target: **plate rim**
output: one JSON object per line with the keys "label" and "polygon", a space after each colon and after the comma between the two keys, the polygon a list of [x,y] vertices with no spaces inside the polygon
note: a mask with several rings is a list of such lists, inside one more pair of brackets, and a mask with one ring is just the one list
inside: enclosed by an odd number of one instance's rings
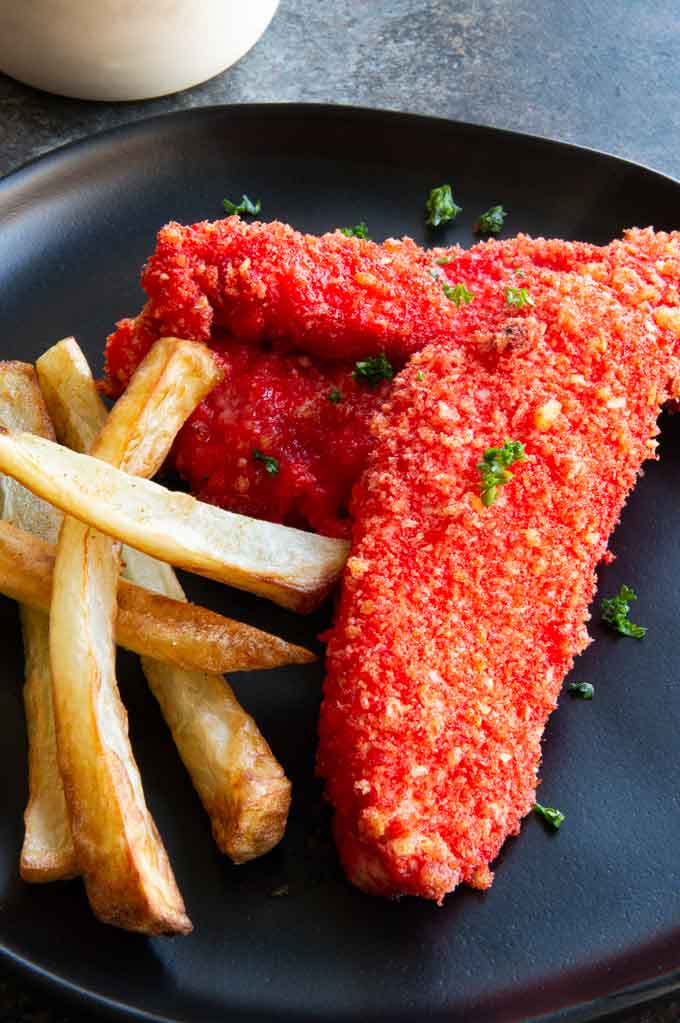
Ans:
{"label": "plate rim", "polygon": [[485,122],[469,121],[387,107],[367,107],[359,105],[339,103],[281,101],[214,104],[164,112],[138,118],[73,139],[23,161],[0,178],[0,195],[19,183],[20,179],[35,171],[38,165],[47,167],[50,162],[59,162],[82,149],[86,150],[99,141],[105,141],[119,135],[129,135],[168,121],[190,120],[194,117],[213,114],[237,115],[242,114],[254,115],[259,111],[270,113],[274,110],[282,115],[309,112],[325,113],[334,116],[347,115],[380,119],[386,118],[427,122],[455,129],[472,129],[488,135],[504,136],[512,140],[537,143],[603,159],[639,171],[643,171],[673,185],[680,186],[680,177],[675,177],[650,165],[621,156],[604,149],[578,144],[551,136],[492,125]]}
{"label": "plate rim", "polygon": [[[96,1012],[104,1018],[121,1023],[191,1023],[185,1017],[161,1015],[137,1008],[117,999],[112,999],[71,982],[15,953],[0,942],[0,961],[15,976],[21,980],[29,979],[39,990],[55,995],[66,1004],[75,1008]],[[680,991],[680,969],[579,1004],[548,1013],[526,1017],[523,1023],[597,1023],[624,1011],[651,1004],[657,1000],[661,1004]]]}
{"label": "plate rim", "polygon": [[[651,166],[602,149],[578,144],[554,137],[476,122],[387,107],[370,107],[341,103],[280,101],[214,104],[144,116],[66,142],[29,158],[0,178],[0,231],[3,227],[12,190],[24,186],[37,174],[50,172],[53,167],[71,161],[118,136],[129,137],[156,129],[164,124],[189,121],[198,117],[221,116],[255,117],[259,113],[276,113],[283,117],[300,117],[307,113],[357,117],[376,120],[407,121],[443,126],[450,130],[471,131],[521,144],[532,143],[571,152],[584,157],[594,157],[612,165],[648,174],[653,178],[680,189],[680,179]],[[106,1018],[133,1023],[188,1023],[181,1018],[146,1011],[73,982],[17,953],[0,938],[0,960],[11,973],[79,1009],[96,1012]],[[669,998],[680,991],[680,964],[677,969],[577,1004],[526,1018],[525,1023],[593,1023],[622,1011]]]}

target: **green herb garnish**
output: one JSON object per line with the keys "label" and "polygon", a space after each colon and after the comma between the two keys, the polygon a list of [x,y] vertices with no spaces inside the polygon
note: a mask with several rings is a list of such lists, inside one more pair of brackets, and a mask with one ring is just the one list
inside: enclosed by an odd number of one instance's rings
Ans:
{"label": "green herb garnish", "polygon": [[601,604],[602,620],[614,630],[625,636],[641,639],[646,634],[647,628],[631,623],[628,617],[630,610],[630,602],[637,599],[635,592],[625,584],[621,586],[618,596],[603,599]]}
{"label": "green herb garnish", "polygon": [[505,304],[511,307],[522,308],[527,305],[533,306],[534,302],[527,289],[523,287],[517,287],[509,286],[505,288]]}
{"label": "green herb garnish", "polygon": [[525,460],[525,452],[523,443],[506,439],[502,448],[490,448],[485,451],[483,459],[477,466],[482,478],[482,483],[480,495],[483,504],[487,507],[493,505],[497,498],[497,488],[507,483],[513,478],[513,474],[508,471],[509,466],[516,462]]}
{"label": "green herb garnish", "polygon": [[424,375],[422,371],[418,371],[416,374],[416,380],[420,382],[424,379]]}
{"label": "green herb garnish", "polygon": [[394,371],[390,363],[383,352],[378,356],[372,357],[356,362],[351,376],[358,382],[366,384],[370,389],[376,386],[383,380],[391,380],[394,376]]}
{"label": "green herb garnish", "polygon": [[343,227],[339,228],[340,232],[347,237],[355,237],[360,239],[369,240],[367,224],[363,221],[362,221],[352,227]]}
{"label": "green herb garnish", "polygon": [[573,697],[585,700],[592,700],[594,693],[594,686],[588,682],[579,682],[577,683],[570,683],[567,688]]}
{"label": "green herb garnish", "polygon": [[264,455],[259,449],[253,449],[253,460],[262,462],[267,473],[271,475],[276,475],[279,471],[279,462],[275,457]]}
{"label": "green herb garnish", "polygon": [[455,203],[450,185],[446,184],[432,189],[426,202],[426,224],[434,228],[453,221],[461,211],[462,208]]}
{"label": "green herb garnish", "polygon": [[507,214],[502,205],[497,205],[492,207],[480,216],[473,229],[476,233],[497,234],[501,231]]}
{"label": "green herb garnish", "polygon": [[435,259],[435,263],[440,266],[444,266],[448,265],[454,261],[454,256],[445,256]]}
{"label": "green herb garnish", "polygon": [[458,307],[462,304],[468,305],[473,300],[474,296],[462,283],[458,283],[452,286],[445,281],[442,281],[442,288],[446,297]]}
{"label": "green herb garnish", "polygon": [[342,394],[337,388],[333,388],[327,396],[328,400],[335,404],[342,402]]}
{"label": "green herb garnish", "polygon": [[236,204],[227,199],[223,199],[223,205],[226,212],[231,215],[238,214],[248,214],[254,216],[258,215],[261,210],[261,200],[257,199],[254,203],[247,195],[243,194],[240,204]]}
{"label": "green herb garnish", "polygon": [[550,807],[546,807],[537,802],[534,805],[534,812],[555,830],[559,829],[565,819],[565,815],[557,809]]}

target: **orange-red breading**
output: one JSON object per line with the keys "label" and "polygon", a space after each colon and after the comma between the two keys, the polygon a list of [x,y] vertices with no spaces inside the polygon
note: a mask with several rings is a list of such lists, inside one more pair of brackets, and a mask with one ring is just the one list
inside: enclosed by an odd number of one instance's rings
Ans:
{"label": "orange-red breading", "polygon": [[[120,321],[107,343],[106,360],[109,393],[119,394],[154,341],[167,333],[210,343],[224,369],[224,381],[197,410],[178,437],[173,454],[174,465],[198,496],[228,509],[342,537],[350,535],[347,507],[351,487],[362,471],[369,442],[368,423],[384,397],[386,383],[371,388],[353,378],[354,361],[385,351],[397,370],[410,353],[436,337],[448,336],[456,310],[430,272],[430,260],[408,239],[383,246],[333,233],[320,238],[304,235],[283,224],[246,224],[233,216],[220,222],[186,226],[170,223],[158,233],[157,246],[141,277],[149,300],[139,317]],[[278,472],[269,471],[254,452],[276,459]]]}
{"label": "orange-red breading", "polygon": [[[455,271],[476,296],[460,317],[450,346],[431,346],[415,356],[397,380],[386,408],[374,421],[374,448],[353,498],[353,548],[345,574],[336,625],[328,649],[328,671],[320,723],[319,769],[335,811],[335,836],[348,877],[365,890],[382,895],[413,894],[439,901],[461,881],[482,889],[492,883],[490,864],[534,802],[542,732],[573,658],[588,642],[585,624],[595,585],[595,570],[644,459],[653,456],[658,408],[675,390],[678,368],[680,251],[678,237],[634,231],[605,250],[524,240],[480,246],[456,262]],[[478,464],[487,448],[501,446],[507,437],[525,443],[527,456],[489,509],[481,504]],[[505,287],[524,287],[534,304],[518,309],[506,305]],[[568,261],[579,273],[558,272]]]}
{"label": "orange-red breading", "polygon": [[[371,389],[353,379],[354,358],[386,353],[397,370],[407,355],[430,341],[451,339],[454,323],[462,318],[474,333],[504,300],[495,282],[526,264],[560,270],[578,269],[602,276],[604,260],[623,259],[626,267],[617,277],[618,286],[627,287],[630,265],[635,259],[645,270],[650,258],[639,239],[605,249],[553,240],[489,242],[464,255],[457,249],[424,251],[408,239],[379,246],[336,233],[317,238],[306,236],[283,224],[248,224],[233,217],[214,224],[166,225],[142,276],[150,300],[138,318],[121,321],[107,343],[108,382],[111,393],[120,393],[153,341],[167,332],[208,341],[224,368],[224,380],[201,405],[179,435],[173,452],[174,465],[196,496],[228,509],[338,536],[349,536],[348,502],[352,485],[361,473],[370,444],[368,422],[383,400],[388,384]],[[442,288],[447,281],[466,284],[474,296],[471,305],[457,307]],[[516,347],[526,342],[525,327],[518,322],[492,344]],[[256,451],[276,460],[277,473],[255,457]],[[521,286],[521,275],[509,276],[510,282]],[[366,287],[368,280],[380,281],[380,288]]]}
{"label": "orange-red breading", "polygon": [[[680,392],[680,254],[678,236],[633,229],[607,247],[523,237],[483,243],[470,250],[421,250],[408,239],[379,246],[336,234],[312,239],[282,224],[245,224],[231,218],[218,224],[166,225],[142,278],[149,300],[137,319],[122,321],[106,346],[109,386],[119,391],[154,339],[166,332],[208,341],[230,367],[229,383],[204,402],[182,440],[183,473],[217,503],[246,502],[264,516],[300,515],[316,527],[339,532],[345,495],[371,446],[364,442],[371,395],[336,416],[325,395],[349,382],[353,360],[385,352],[397,368],[418,351],[396,382],[389,405],[373,422],[373,454],[353,498],[353,546],[329,653],[329,670],[321,718],[319,767],[335,810],[335,835],[349,877],[366,890],[386,895],[409,893],[439,900],[461,881],[484,888],[492,881],[489,865],[533,804],[543,728],[574,656],[583,648],[595,569],[644,457],[653,457],[655,422],[660,403]],[[487,447],[501,445],[506,437],[525,442],[528,456],[491,508],[481,506],[477,465]],[[294,486],[248,458],[250,446],[276,458],[275,439],[294,454]],[[344,430],[342,496],[328,484],[338,458],[322,456],[340,421]],[[473,301],[457,305],[446,296],[456,284],[464,284]],[[378,411],[389,385],[373,395]]]}
{"label": "orange-red breading", "polygon": [[[280,349],[304,351],[325,361],[356,360],[381,352],[400,364],[425,344],[448,335],[456,310],[428,273],[429,262],[422,260],[422,251],[409,238],[380,245],[333,232],[319,237],[303,234],[280,222],[247,224],[234,216],[215,222],[202,222],[186,227],[172,221],[158,232],[156,248],[142,272],[142,285],[149,299],[143,311],[135,320],[122,320],[117,329],[124,333],[126,345],[138,363],[155,336],[168,334],[206,342],[220,329],[246,343],[266,342]],[[114,387],[119,369],[126,379],[125,367],[107,365]]]}

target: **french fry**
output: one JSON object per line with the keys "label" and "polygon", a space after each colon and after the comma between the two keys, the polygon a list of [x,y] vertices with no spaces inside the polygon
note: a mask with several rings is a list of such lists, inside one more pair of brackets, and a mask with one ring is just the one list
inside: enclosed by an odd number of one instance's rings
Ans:
{"label": "french fry", "polygon": [[20,613],[26,664],[24,699],[28,740],[29,798],[24,814],[25,830],[20,859],[20,874],[23,880],[32,883],[43,883],[75,877],[79,873],[61,777],[58,766],[52,695],[52,681],[49,658],[49,620],[46,614],[21,606]]}
{"label": "french fry", "polygon": [[[289,664],[308,663],[316,659],[311,652],[258,629],[222,616],[199,605],[187,603],[185,597],[166,597],[154,583],[162,579],[169,567],[163,565],[155,581],[147,569],[142,580],[149,588],[139,587],[121,578],[118,585],[118,610],[115,629],[116,643],[140,655],[152,657],[180,668],[213,672],[232,672],[271,668]],[[34,610],[50,613],[55,547],[7,522],[0,522],[0,593]]]}
{"label": "french fry", "polygon": [[170,564],[269,598],[283,606],[302,612],[309,612],[321,602],[339,576],[348,555],[349,543],[228,512],[197,500],[186,494],[171,491],[149,480],[136,478],[90,456],[75,453],[44,439],[2,428],[0,432],[0,470],[16,479],[33,492],[74,517],[108,535]]}
{"label": "french fry", "polygon": [[142,666],[151,689],[159,703],[178,750],[211,823],[212,834],[219,849],[236,864],[241,864],[265,854],[279,843],[284,834],[291,801],[291,785],[252,717],[243,710],[225,679],[218,674],[190,672],[144,657]]}
{"label": "french fry", "polygon": [[[128,738],[127,716],[119,696],[115,673],[114,625],[119,565],[119,546],[107,536],[67,515],[61,527],[54,569],[50,624],[50,648],[58,758],[77,858],[92,910],[101,921],[146,934],[187,933],[192,929],[165,850],[145,801],[141,780]],[[221,375],[205,347],[172,339],[162,339],[153,346],[95,441],[92,455],[126,466],[136,448],[138,464],[150,475],[161,465],[179,428]]]}
{"label": "french fry", "polygon": [[[39,883],[68,878],[78,874],[61,776],[58,769],[52,695],[52,682],[49,664],[49,632],[47,615],[22,604],[20,612],[26,665],[23,695],[27,728],[29,797],[24,816],[25,830],[20,859],[20,874],[25,881]],[[33,367],[21,362],[0,362],[0,417],[6,424],[50,438],[55,436]],[[51,543],[55,542],[62,517],[54,509],[10,478],[4,476],[0,482],[3,518]],[[49,611],[49,595],[44,611]]]}
{"label": "french fry", "polygon": [[[169,726],[178,749],[211,822],[213,834],[219,848],[235,862],[241,863],[267,852],[280,841],[284,831],[290,803],[290,784],[252,718],[241,708],[226,681],[218,674],[183,670],[144,656],[141,665]],[[79,451],[88,450],[107,413],[98,395],[86,359],[73,339],[66,339],[49,349],[37,364],[41,384],[56,425],[59,439]],[[132,581],[175,600],[187,599],[171,567],[131,548],[124,549],[124,571]]]}
{"label": "french fry", "polygon": [[107,418],[108,412],[96,390],[88,362],[74,337],[67,337],[56,343],[37,359],[35,368],[43,396],[58,442],[75,451],[88,453]]}

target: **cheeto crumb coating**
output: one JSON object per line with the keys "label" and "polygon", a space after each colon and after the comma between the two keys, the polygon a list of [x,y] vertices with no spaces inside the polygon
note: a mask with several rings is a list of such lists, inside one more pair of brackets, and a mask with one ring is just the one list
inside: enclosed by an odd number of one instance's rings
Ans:
{"label": "cheeto crumb coating", "polygon": [[[320,721],[319,769],[335,812],[334,831],[349,879],[365,890],[380,895],[418,895],[439,901],[461,882],[483,889],[491,885],[491,862],[534,804],[543,729],[574,658],[588,644],[586,625],[597,565],[645,458],[654,457],[659,406],[678,391],[678,237],[633,231],[607,250],[523,240],[479,246],[455,266],[482,303],[466,307],[452,345],[429,347],[414,357],[395,383],[389,402],[373,422],[374,443],[367,470],[353,495],[353,544],[328,653],[328,671]],[[490,508],[481,504],[478,464],[487,448],[501,446],[507,437],[524,443],[527,454]],[[522,283],[533,304],[511,309],[502,299],[517,266],[523,269]]]}
{"label": "cheeto crumb coating", "polygon": [[[470,249],[421,249],[408,239],[379,246],[335,233],[314,239],[281,224],[245,224],[233,217],[215,224],[166,225],[142,276],[149,301],[136,318],[121,321],[107,344],[108,389],[118,394],[154,340],[166,333],[208,342],[225,368],[225,381],[202,404],[179,436],[174,459],[198,495],[227,507],[343,535],[351,526],[345,514],[352,484],[353,544],[329,649],[318,762],[335,815],[335,836],[348,876],[361,888],[380,895],[414,894],[439,901],[459,883],[489,887],[492,861],[534,803],[543,729],[574,657],[588,642],[586,625],[598,561],[609,556],[607,541],[644,459],[654,457],[657,409],[680,392],[680,248],[677,235],[636,228],[605,247],[525,236],[483,242]],[[527,455],[488,509],[480,501],[479,462],[487,448],[501,446],[507,437],[524,443]],[[403,373],[371,391],[352,377],[353,361],[382,353]],[[460,283],[471,298],[458,304],[446,295]],[[253,447],[278,464],[253,458]]]}
{"label": "cheeto crumb coating", "polygon": [[434,286],[419,248],[409,239],[387,241],[382,245],[333,232],[319,237],[303,234],[280,222],[247,224],[237,217],[185,226],[171,222],[158,231],[156,248],[142,272],[142,285],[149,299],[139,325],[123,320],[123,329],[143,349],[149,325],[159,325],[161,332],[206,342],[217,327],[247,343],[267,342],[285,350],[304,351],[326,361],[359,359],[382,351],[402,364],[414,350],[448,334],[456,312],[440,288]]}
{"label": "cheeto crumb coating", "polygon": [[[174,465],[198,497],[232,510],[342,537],[350,535],[347,508],[351,487],[363,469],[370,442],[369,423],[388,389],[385,383],[371,388],[353,378],[354,362],[384,352],[397,370],[410,353],[435,338],[449,335],[456,310],[429,272],[430,262],[411,240],[389,241],[382,246],[334,233],[318,237],[304,235],[283,224],[244,224],[237,216],[221,221],[184,227],[174,222],[163,227],[141,277],[149,300],[138,317],[121,320],[107,342],[107,390],[118,395],[154,341],[166,333],[208,343],[216,351],[225,372],[225,381],[210,394],[180,433],[173,453]],[[267,472],[262,461],[253,459],[257,451],[276,460],[277,472]],[[262,342],[275,350],[261,351]]]}
{"label": "cheeto crumb coating", "polygon": [[[349,537],[348,504],[352,486],[362,472],[371,443],[369,423],[390,389],[388,381],[371,388],[353,378],[354,360],[385,353],[396,372],[407,355],[431,341],[475,345],[478,333],[504,308],[503,280],[520,287],[525,267],[589,274],[600,281],[609,275],[616,287],[663,296],[678,278],[668,269],[665,236],[639,231],[608,247],[522,237],[502,242],[490,241],[464,253],[458,248],[424,251],[408,239],[377,244],[333,233],[319,238],[303,235],[284,224],[246,224],[234,217],[219,222],[163,228],[142,276],[149,298],[139,316],[121,321],[107,343],[108,393],[119,394],[154,341],[167,333],[207,341],[224,367],[224,380],[202,403],[178,436],[171,460],[197,497],[228,509],[340,537]],[[529,330],[520,313],[495,343],[514,347],[527,342]],[[473,299],[459,307],[446,295],[444,284],[465,284]],[[268,466],[254,452],[276,460]],[[640,282],[630,284],[631,268]]]}

